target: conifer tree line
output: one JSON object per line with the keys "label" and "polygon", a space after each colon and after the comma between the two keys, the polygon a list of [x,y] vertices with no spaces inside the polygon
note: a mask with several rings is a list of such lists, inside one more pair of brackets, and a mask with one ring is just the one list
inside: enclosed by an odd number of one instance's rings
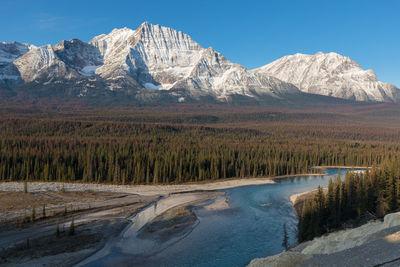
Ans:
{"label": "conifer tree line", "polygon": [[343,181],[339,175],[335,180],[329,180],[328,190],[324,190],[319,187],[313,199],[307,200],[304,204],[302,211],[299,217],[298,230],[298,236],[299,242],[310,240],[325,233],[342,228],[347,225],[356,225],[363,221],[363,219],[374,217],[380,218],[390,212],[397,211],[400,207],[400,162],[397,158],[384,162],[378,169],[375,166],[368,170],[365,174],[348,171]]}
{"label": "conifer tree line", "polygon": [[[284,126],[270,128],[266,131],[243,127],[215,127],[192,125],[91,121],[39,120],[6,119],[0,122],[0,179],[12,181],[30,180],[51,181],[73,181],[124,184],[139,184],[178,183],[237,177],[261,177],[307,173],[311,166],[331,165],[364,166],[380,163],[397,155],[400,149],[399,144],[384,140],[393,138],[383,137],[384,141],[358,141],[338,139],[328,139],[323,126],[307,135],[302,128],[300,134],[295,129]],[[368,130],[364,138],[379,139],[379,133]]]}

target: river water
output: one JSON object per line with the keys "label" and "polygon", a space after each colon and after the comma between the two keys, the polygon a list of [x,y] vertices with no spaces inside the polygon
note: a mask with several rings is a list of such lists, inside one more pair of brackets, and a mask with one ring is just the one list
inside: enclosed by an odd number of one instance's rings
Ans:
{"label": "river water", "polygon": [[[275,184],[241,187],[223,190],[229,198],[230,209],[219,211],[210,211],[200,208],[194,210],[200,222],[188,236],[155,255],[139,263],[125,255],[109,255],[106,260],[97,261],[95,265],[109,265],[118,261],[120,265],[130,265],[151,266],[245,266],[254,258],[267,256],[276,254],[282,251],[283,224],[287,225],[290,243],[294,243],[296,239],[297,216],[289,199],[291,195],[311,190],[319,186],[327,187],[330,178],[334,179],[338,173],[338,169],[327,169],[325,175],[317,176],[302,176],[280,179]],[[342,169],[340,174],[344,176],[346,170]]]}

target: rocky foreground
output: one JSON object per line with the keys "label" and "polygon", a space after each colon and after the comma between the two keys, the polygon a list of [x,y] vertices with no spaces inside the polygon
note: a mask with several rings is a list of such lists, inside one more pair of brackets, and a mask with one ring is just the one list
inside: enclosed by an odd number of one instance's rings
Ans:
{"label": "rocky foreground", "polygon": [[248,266],[254,267],[269,266],[278,266],[282,267],[287,266],[400,266],[400,212],[386,215],[383,221],[378,220],[370,222],[360,227],[348,230],[344,230],[329,234],[301,244],[289,250],[276,255],[265,258],[260,258],[252,260]]}

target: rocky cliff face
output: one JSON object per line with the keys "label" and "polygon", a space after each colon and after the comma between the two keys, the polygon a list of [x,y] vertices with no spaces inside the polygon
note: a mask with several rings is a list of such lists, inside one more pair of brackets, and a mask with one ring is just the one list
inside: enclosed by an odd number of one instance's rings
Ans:
{"label": "rocky cliff face", "polygon": [[54,52],[56,56],[68,66],[74,69],[84,76],[92,76],[97,68],[103,64],[103,57],[100,53],[98,49],[92,45],[83,42],[78,39],[73,39],[69,41],[62,41],[53,47]]}
{"label": "rocky cliff face", "polygon": [[22,80],[26,83],[35,81],[44,83],[53,80],[64,78],[70,79],[79,75],[71,69],[69,69],[65,62],[58,58],[53,49],[50,45],[46,46],[38,47],[34,47],[25,54],[14,61],[14,65],[18,70],[21,76]]}
{"label": "rocky cliff face", "polygon": [[21,83],[22,81],[20,74],[18,70],[14,65],[13,62],[20,57],[28,52],[30,48],[30,46],[26,44],[22,44],[17,42],[9,43],[1,42],[0,45],[0,85],[10,86]]}
{"label": "rocky cliff face", "polygon": [[202,48],[187,35],[170,28],[144,23],[135,31],[126,28],[113,30],[109,35],[102,35],[95,38],[89,42],[99,49],[104,58],[104,64],[98,71],[99,74],[109,73],[117,68],[121,68],[134,78],[145,87],[152,89],[167,89],[171,88],[172,84],[188,75],[193,67],[200,57]]}
{"label": "rocky cliff face", "polygon": [[232,95],[240,95],[255,98],[265,96],[276,98],[280,98],[286,94],[294,94],[299,93],[298,89],[291,84],[285,83],[275,78],[261,74],[255,74],[249,71],[241,65],[232,63],[219,53],[211,48],[202,51],[201,56],[188,75],[183,79],[176,82],[173,86],[175,88],[186,88],[194,94],[212,95],[216,98],[223,101],[228,101]]}
{"label": "rocky cliff face", "polygon": [[331,53],[325,54],[320,52],[314,55],[297,54],[283,57],[269,64],[252,71],[256,73],[261,73],[275,77],[279,79],[293,84],[304,92],[360,101],[398,102],[400,99],[399,89],[393,85],[379,81],[375,74],[372,70],[364,70],[354,61],[347,57],[342,56],[336,53]]}

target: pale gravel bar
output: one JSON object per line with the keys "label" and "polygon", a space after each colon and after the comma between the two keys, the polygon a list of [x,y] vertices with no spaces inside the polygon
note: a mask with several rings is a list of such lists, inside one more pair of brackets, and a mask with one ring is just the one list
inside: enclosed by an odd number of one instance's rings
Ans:
{"label": "pale gravel bar", "polygon": [[[167,195],[173,193],[208,190],[217,190],[237,187],[255,185],[273,184],[274,183],[273,179],[279,177],[273,177],[269,178],[259,178],[237,179],[228,180],[204,183],[195,183],[172,185],[118,185],[96,184],[72,183],[50,182],[28,182],[28,192],[36,192],[61,191],[64,185],[65,191],[84,191],[107,192],[126,193],[137,194],[145,196],[162,195]],[[0,191],[7,192],[20,191],[21,193],[24,189],[24,182],[2,182],[0,185]]]}

